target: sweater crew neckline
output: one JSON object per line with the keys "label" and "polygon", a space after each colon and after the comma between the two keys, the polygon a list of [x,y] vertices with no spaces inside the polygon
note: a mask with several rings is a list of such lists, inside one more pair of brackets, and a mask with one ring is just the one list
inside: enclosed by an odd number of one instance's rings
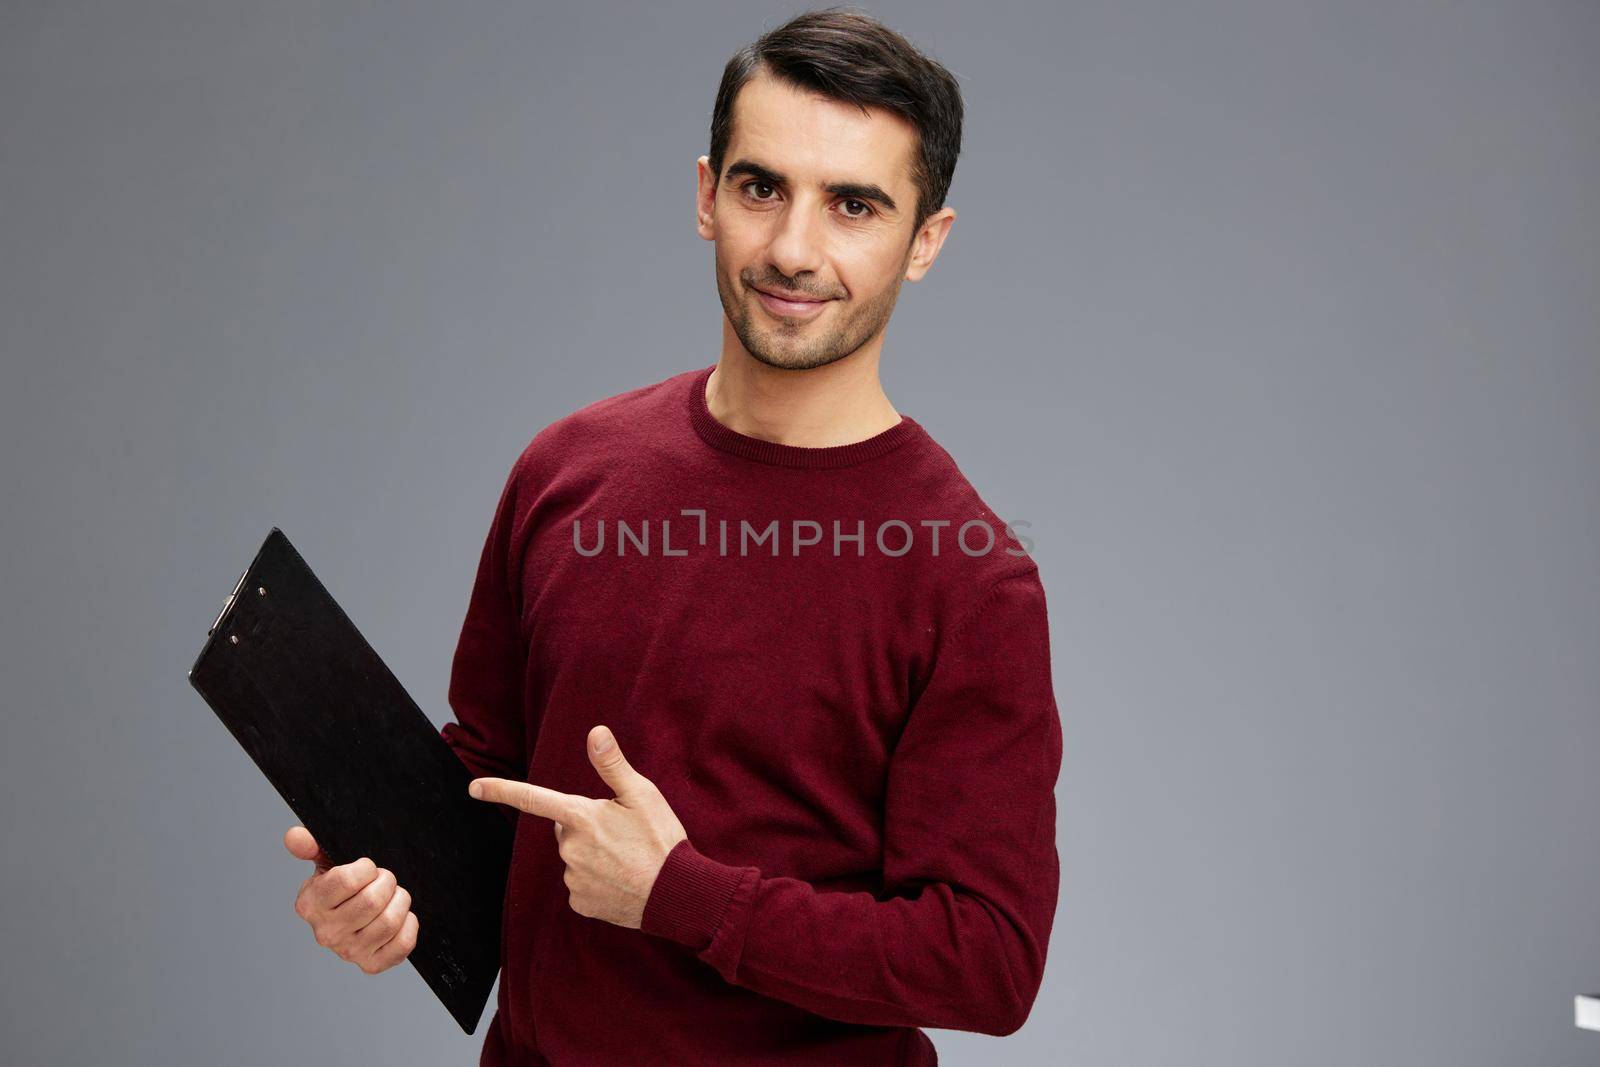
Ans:
{"label": "sweater crew neckline", "polygon": [[706,397],[707,383],[716,365],[698,371],[689,385],[688,400],[690,421],[700,437],[714,448],[762,463],[784,467],[817,469],[849,466],[887,454],[923,432],[920,424],[904,414],[897,424],[869,438],[841,445],[816,447],[789,445],[765,440],[736,431],[717,420],[710,411]]}

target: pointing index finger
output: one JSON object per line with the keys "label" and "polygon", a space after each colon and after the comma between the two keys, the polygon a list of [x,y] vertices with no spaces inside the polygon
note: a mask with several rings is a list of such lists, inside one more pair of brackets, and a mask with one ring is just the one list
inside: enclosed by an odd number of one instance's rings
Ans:
{"label": "pointing index finger", "polygon": [[527,813],[567,823],[577,822],[581,806],[591,798],[581,797],[525,782],[518,782],[496,777],[475,778],[469,785],[469,792],[480,800],[508,805]]}

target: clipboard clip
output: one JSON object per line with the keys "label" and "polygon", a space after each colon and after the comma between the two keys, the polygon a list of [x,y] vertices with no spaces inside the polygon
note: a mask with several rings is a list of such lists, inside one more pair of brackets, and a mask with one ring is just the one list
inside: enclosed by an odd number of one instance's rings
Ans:
{"label": "clipboard clip", "polygon": [[224,600],[223,605],[216,618],[208,629],[207,635],[212,634],[218,626],[241,589],[248,574],[248,567],[241,574],[232,591]]}

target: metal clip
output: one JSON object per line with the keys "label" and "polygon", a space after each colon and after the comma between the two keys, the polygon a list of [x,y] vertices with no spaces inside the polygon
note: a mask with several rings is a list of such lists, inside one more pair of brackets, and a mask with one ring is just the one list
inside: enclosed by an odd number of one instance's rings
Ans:
{"label": "metal clip", "polygon": [[208,636],[215,631],[222,618],[227,612],[229,607],[242,586],[248,573],[248,567],[241,574],[232,591],[225,599],[222,607],[207,632]]}

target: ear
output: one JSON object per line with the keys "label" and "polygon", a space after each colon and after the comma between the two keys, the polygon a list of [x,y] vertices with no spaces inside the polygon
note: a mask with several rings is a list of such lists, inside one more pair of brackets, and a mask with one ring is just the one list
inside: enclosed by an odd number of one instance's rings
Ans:
{"label": "ear", "polygon": [[929,216],[914,236],[905,274],[905,280],[915,282],[920,280],[932,266],[952,226],[956,216],[954,209],[947,206]]}
{"label": "ear", "polygon": [[708,156],[702,155],[696,161],[697,184],[696,203],[696,231],[704,240],[716,240],[715,222],[715,199],[717,191],[717,176],[710,168]]}

